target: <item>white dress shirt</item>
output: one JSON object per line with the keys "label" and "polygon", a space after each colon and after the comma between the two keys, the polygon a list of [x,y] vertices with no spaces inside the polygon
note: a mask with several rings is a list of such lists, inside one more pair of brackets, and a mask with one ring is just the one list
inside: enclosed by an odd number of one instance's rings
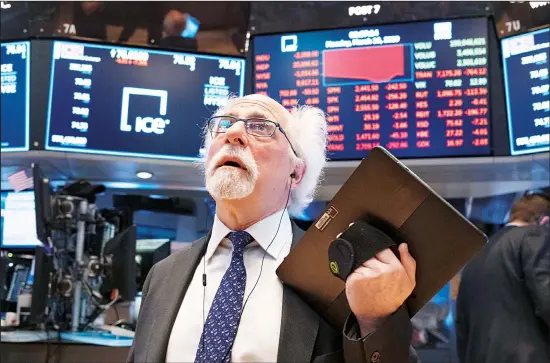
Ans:
{"label": "white dress shirt", "polygon": [[[232,350],[231,362],[277,362],[282,313],[283,287],[275,272],[277,268],[290,251],[292,238],[292,231],[290,219],[286,210],[281,210],[258,222],[246,230],[255,240],[244,249],[244,262],[247,274],[246,286],[243,305],[259,277],[263,257],[265,257],[260,278],[244,309]],[[216,215],[205,257],[198,265],[181,305],[170,336],[166,358],[166,362],[194,362],[203,329],[203,306],[205,321],[223,276],[230,264],[233,249],[230,241],[225,237],[232,231],[220,221]],[[207,287],[203,301],[204,288],[202,282],[204,259],[206,261]]]}

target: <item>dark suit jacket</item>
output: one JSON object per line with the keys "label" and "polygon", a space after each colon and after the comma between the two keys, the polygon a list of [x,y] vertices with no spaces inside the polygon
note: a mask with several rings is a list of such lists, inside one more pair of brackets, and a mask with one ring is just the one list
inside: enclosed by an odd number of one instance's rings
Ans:
{"label": "dark suit jacket", "polygon": [[[416,354],[409,347],[412,331],[411,325],[404,306],[390,317],[379,330],[361,341],[357,324],[352,318],[348,319],[344,333],[337,331],[330,326],[289,288],[285,286],[283,290],[283,304],[281,332],[279,342],[278,362],[313,362],[317,363],[346,362],[371,362],[375,363],[382,362],[394,363],[417,362]],[[174,254],[153,266],[144,284],[141,308],[133,344],[127,362],[164,362],[170,334],[185,293],[206,248],[209,234],[193,243],[189,249]],[[293,237],[292,247],[296,244],[304,233],[297,226],[293,224]]]}
{"label": "dark suit jacket", "polygon": [[488,244],[464,269],[457,299],[457,316],[456,320],[458,351],[462,363],[550,363],[550,243],[549,226],[515,227],[509,226],[502,229],[489,240]]}

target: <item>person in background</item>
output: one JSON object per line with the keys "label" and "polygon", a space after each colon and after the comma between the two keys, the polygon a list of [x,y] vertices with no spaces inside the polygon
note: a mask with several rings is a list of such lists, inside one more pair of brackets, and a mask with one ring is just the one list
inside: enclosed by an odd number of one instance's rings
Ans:
{"label": "person in background", "polygon": [[184,37],[182,36],[188,27],[188,21],[189,15],[185,14],[178,10],[172,9],[165,15],[163,23],[162,37],[158,44],[161,48],[162,47],[194,51],[198,50],[198,45],[197,40],[193,37]]}
{"label": "person in background", "polygon": [[487,245],[463,270],[457,301],[456,325],[458,354],[462,363],[550,363],[550,228],[548,224],[550,217],[550,196],[543,193],[534,193],[525,195],[514,204],[510,213],[510,222],[503,228],[490,238]]}
{"label": "person in background", "polygon": [[416,263],[404,243],[399,246],[400,258],[388,249],[381,252],[357,269],[346,281],[346,294],[352,311],[342,332],[335,330],[277,277],[276,269],[304,234],[291,220],[289,215],[299,215],[312,200],[326,161],[327,127],[325,115],[320,109],[304,106],[291,113],[280,104],[267,96],[251,95],[240,98],[233,98],[208,121],[205,130],[205,150],[204,171],[206,188],[216,202],[216,212],[212,230],[185,251],[175,253],[153,266],[144,284],[142,301],[133,344],[128,357],[128,362],[202,362],[206,363],[243,362],[405,363],[418,361],[410,346],[412,330],[405,302],[415,287]]}
{"label": "person in background", "polygon": [[74,2],[73,7],[73,19],[72,21],[75,26],[77,35],[81,37],[93,38],[103,40],[107,40],[107,32],[105,10],[108,4],[101,1],[85,1],[83,2]]}

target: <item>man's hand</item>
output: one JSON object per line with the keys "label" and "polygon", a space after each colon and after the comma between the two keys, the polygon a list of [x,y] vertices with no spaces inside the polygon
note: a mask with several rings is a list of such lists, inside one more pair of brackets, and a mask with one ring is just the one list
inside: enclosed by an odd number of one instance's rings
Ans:
{"label": "man's hand", "polygon": [[411,294],[416,284],[415,275],[416,271],[416,262],[409,252],[407,244],[403,243],[399,246],[401,262],[390,249],[383,250],[374,257],[364,263],[353,272],[346,280],[346,295],[351,309],[358,321],[361,328],[362,336],[366,336],[378,328],[384,319],[396,311]]}

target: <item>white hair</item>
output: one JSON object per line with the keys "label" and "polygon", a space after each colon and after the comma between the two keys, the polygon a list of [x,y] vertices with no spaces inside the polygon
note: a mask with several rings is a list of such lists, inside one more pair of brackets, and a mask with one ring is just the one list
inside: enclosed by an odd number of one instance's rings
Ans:
{"label": "white hair", "polygon": [[[293,107],[291,117],[285,131],[298,156],[296,158],[289,144],[288,152],[294,167],[305,165],[305,171],[299,184],[291,193],[288,207],[289,215],[298,216],[313,200],[323,177],[323,171],[326,164],[327,140],[327,125],[325,113],[321,109],[306,105]],[[199,165],[204,173],[208,152],[212,139],[206,123],[203,129],[204,144]],[[232,96],[228,100],[225,106],[219,108],[214,115],[224,114],[239,98]]]}
{"label": "white hair", "polygon": [[296,166],[300,163],[305,164],[305,172],[300,183],[293,191],[290,198],[288,209],[290,214],[297,217],[312,201],[323,177],[323,172],[326,162],[327,138],[327,126],[325,114],[321,109],[305,105],[295,107],[291,112],[292,117],[289,123],[287,134],[298,155],[298,161],[290,149],[290,154],[294,161]]}

